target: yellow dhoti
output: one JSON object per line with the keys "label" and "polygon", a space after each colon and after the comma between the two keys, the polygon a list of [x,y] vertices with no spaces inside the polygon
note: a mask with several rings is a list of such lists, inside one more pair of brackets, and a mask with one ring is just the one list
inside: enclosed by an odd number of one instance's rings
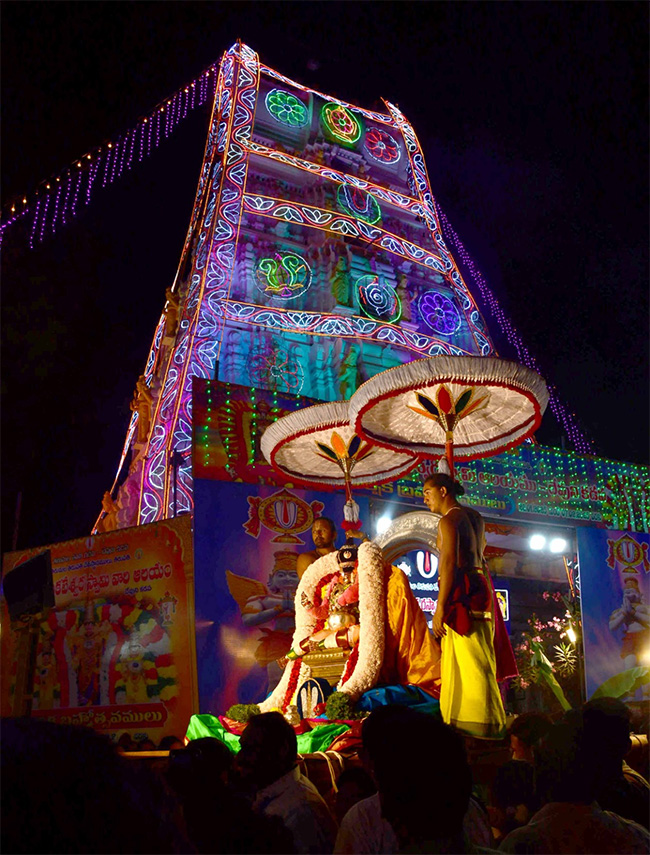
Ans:
{"label": "yellow dhoti", "polygon": [[496,678],[496,661],[493,639],[493,620],[473,619],[471,631],[466,635],[460,635],[447,625],[442,642],[440,707],[443,720],[468,735],[480,738],[501,738],[505,732],[505,713]]}

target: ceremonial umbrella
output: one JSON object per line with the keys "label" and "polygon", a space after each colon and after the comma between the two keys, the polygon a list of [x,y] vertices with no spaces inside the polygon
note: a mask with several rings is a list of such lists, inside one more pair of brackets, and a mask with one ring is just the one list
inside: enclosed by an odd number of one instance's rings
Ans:
{"label": "ceremonial umbrella", "polygon": [[366,487],[402,477],[414,468],[420,459],[410,450],[399,451],[378,446],[359,437],[350,425],[349,402],[332,402],[315,405],[292,413],[277,420],[265,430],[261,440],[261,449],[266,459],[276,470],[296,483],[317,487],[345,486],[347,503],[352,504],[352,486]]}
{"label": "ceremonial umbrella", "polygon": [[416,453],[423,457],[439,457],[445,452],[453,478],[453,459],[467,460],[494,455],[520,443],[537,429],[548,401],[548,394],[544,380],[535,372],[517,363],[489,357],[439,356],[415,361],[381,372],[360,386],[349,401],[351,424],[357,434],[378,446]]}

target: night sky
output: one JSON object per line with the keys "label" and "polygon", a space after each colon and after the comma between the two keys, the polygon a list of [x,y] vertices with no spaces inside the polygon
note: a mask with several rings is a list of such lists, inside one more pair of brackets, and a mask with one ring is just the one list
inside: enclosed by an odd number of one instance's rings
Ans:
{"label": "night sky", "polygon": [[[433,192],[551,384],[555,384],[602,456],[646,463],[648,447],[648,7],[646,3],[401,3],[23,2],[2,6],[3,202],[28,192],[93,148],[114,138],[214,62],[239,37],[258,52],[262,61],[296,80],[364,107],[381,109],[380,96],[396,102],[413,125],[424,150]],[[189,116],[155,154],[109,188],[97,190],[89,208],[31,252],[21,227],[12,227],[4,239],[2,263],[2,515],[3,551],[11,548],[16,495],[22,491],[19,548],[88,534],[99,512],[102,493],[112,485],[130,415],[129,402],[180,258],[203,154],[210,104]],[[542,443],[560,445],[562,433],[549,411],[537,436]],[[501,356],[514,358],[490,313],[481,305]]]}

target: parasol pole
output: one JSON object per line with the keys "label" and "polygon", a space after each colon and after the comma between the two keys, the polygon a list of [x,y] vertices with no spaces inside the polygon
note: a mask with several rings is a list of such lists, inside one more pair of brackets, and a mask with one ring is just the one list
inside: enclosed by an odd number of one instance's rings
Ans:
{"label": "parasol pole", "polygon": [[446,430],[445,454],[446,458],[449,468],[450,472],[450,477],[454,480],[454,470],[453,447],[453,430]]}

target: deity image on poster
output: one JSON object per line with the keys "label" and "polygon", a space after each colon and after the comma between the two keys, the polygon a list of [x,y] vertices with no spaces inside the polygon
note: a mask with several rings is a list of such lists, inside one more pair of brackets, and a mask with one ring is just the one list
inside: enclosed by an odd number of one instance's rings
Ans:
{"label": "deity image on poster", "polygon": [[624,582],[621,606],[611,613],[609,621],[609,629],[614,632],[622,627],[621,651],[620,655],[626,670],[645,663],[644,658],[650,650],[650,611],[639,588],[639,584],[636,578],[627,578]]}
{"label": "deity image on poster", "polygon": [[240,608],[242,623],[246,628],[257,630],[259,642],[254,653],[256,663],[267,670],[269,690],[273,689],[280,679],[284,666],[284,658],[291,648],[291,643],[295,627],[295,612],[294,599],[299,580],[296,568],[298,553],[278,550],[274,555],[274,563],[266,584],[257,580],[235,574],[226,570],[229,591]]}
{"label": "deity image on poster", "polygon": [[650,697],[650,563],[648,559],[649,541],[645,534],[586,528],[577,530],[580,566],[593,568],[592,572],[581,574],[581,599],[587,692],[588,697],[613,696],[625,701],[640,701]]}
{"label": "deity image on poster", "polygon": [[55,610],[42,625],[38,647],[34,689],[34,708],[40,711],[62,707],[86,707],[131,704],[146,704],[169,700],[177,696],[179,689],[176,669],[173,663],[169,633],[163,623],[163,617],[156,603],[148,598],[125,597],[118,603],[98,601],[72,602],[69,607]]}
{"label": "deity image on poster", "polygon": [[[40,620],[36,641],[32,715],[63,723],[87,725],[110,733],[116,740],[120,731],[131,730],[136,741],[147,738],[157,743],[162,736],[181,733],[197,704],[191,587],[192,537],[189,517],[50,545],[55,605]],[[12,714],[18,665],[15,632],[4,632],[2,638],[2,666],[9,679],[2,681],[2,715]],[[20,564],[30,556],[30,550],[5,554],[3,572],[20,572]]]}

